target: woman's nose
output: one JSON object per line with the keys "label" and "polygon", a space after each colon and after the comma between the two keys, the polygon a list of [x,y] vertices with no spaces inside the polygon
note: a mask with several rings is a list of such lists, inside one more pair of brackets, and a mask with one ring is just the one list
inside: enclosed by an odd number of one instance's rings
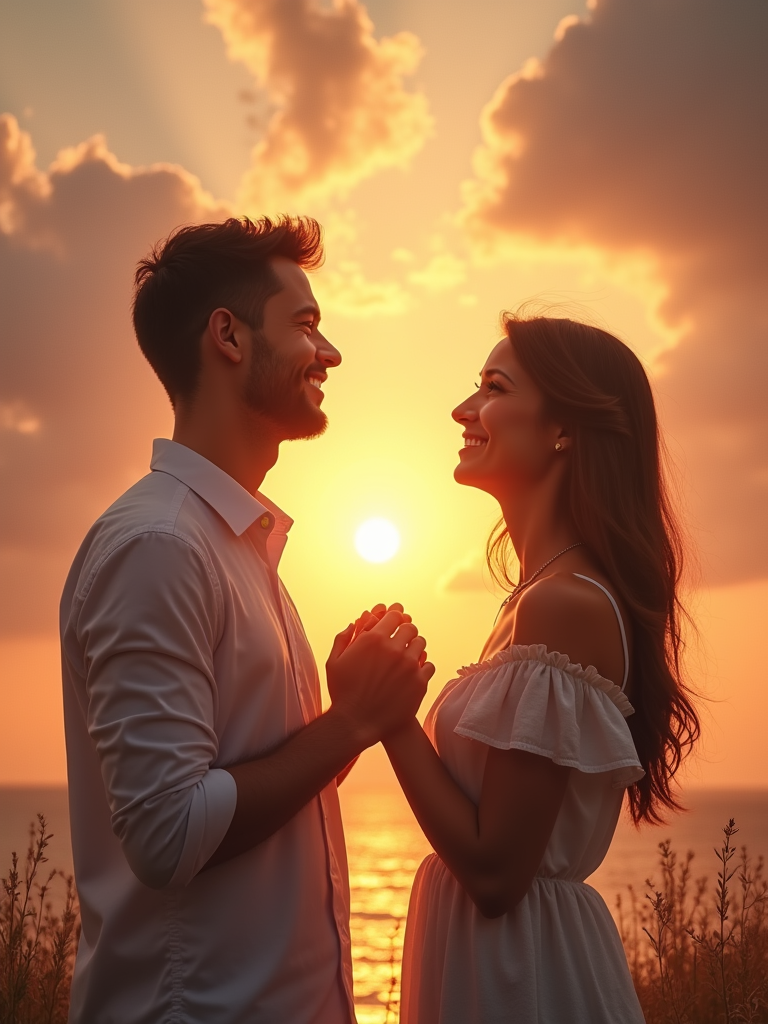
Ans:
{"label": "woman's nose", "polygon": [[453,409],[451,414],[454,421],[461,423],[468,422],[477,418],[477,414],[471,405],[473,396],[472,396]]}

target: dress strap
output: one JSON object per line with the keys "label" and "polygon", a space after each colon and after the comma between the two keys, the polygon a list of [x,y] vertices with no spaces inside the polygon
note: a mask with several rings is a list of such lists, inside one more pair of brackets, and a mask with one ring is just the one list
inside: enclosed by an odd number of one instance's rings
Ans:
{"label": "dress strap", "polygon": [[573,575],[586,581],[590,582],[603,591],[608,598],[615,612],[619,625],[621,636],[624,660],[624,671],[623,680],[620,688],[623,692],[627,682],[629,671],[629,659],[628,646],[624,624],[617,602],[607,588],[597,581],[589,577],[579,573],[574,573]]}

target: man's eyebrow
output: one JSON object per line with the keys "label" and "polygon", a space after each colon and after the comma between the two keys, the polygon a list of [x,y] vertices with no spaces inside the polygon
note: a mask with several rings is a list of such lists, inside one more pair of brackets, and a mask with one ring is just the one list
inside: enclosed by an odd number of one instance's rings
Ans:
{"label": "man's eyebrow", "polygon": [[515,383],[513,379],[504,371],[498,368],[489,368],[480,372],[479,376],[482,378],[484,376],[500,375],[506,378],[511,384]]}
{"label": "man's eyebrow", "polygon": [[319,307],[313,303],[309,303],[293,311],[292,316],[296,317],[310,313],[312,314],[317,321],[319,321],[321,316]]}

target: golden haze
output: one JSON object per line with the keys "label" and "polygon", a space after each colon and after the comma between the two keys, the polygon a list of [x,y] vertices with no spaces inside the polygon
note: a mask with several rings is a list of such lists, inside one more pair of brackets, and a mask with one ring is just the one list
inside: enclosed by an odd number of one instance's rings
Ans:
{"label": "golden haze", "polygon": [[[0,783],[63,782],[64,766],[56,637],[56,599],[69,561],[89,523],[147,467],[152,435],[170,435],[171,419],[163,394],[136,350],[128,317],[132,267],[149,245],[179,223],[252,212],[278,194],[287,208],[315,213],[327,227],[328,263],[314,279],[327,333],[345,357],[324,388],[331,427],[319,441],[287,445],[264,490],[296,519],[283,570],[321,663],[335,632],[374,601],[403,600],[427,636],[438,669],[432,692],[478,654],[498,603],[482,580],[482,548],[496,512],[487,496],[455,486],[451,476],[461,435],[449,412],[468,392],[498,334],[497,313],[530,297],[559,302],[609,326],[632,345],[650,367],[704,557],[705,585],[694,600],[702,643],[691,663],[695,682],[709,695],[702,755],[688,773],[692,785],[768,786],[761,726],[768,711],[760,646],[768,616],[768,579],[760,506],[765,494],[765,408],[756,396],[765,337],[754,237],[763,190],[737,167],[752,166],[760,99],[752,8],[730,21],[726,54],[716,0],[684,0],[667,26],[663,7],[634,8],[615,0],[586,5],[557,0],[544,4],[411,0],[403,5],[351,0],[346,9],[305,0],[304,41],[320,30],[329,47],[312,47],[314,64],[277,65],[292,30],[276,13],[269,25],[243,22],[248,0],[140,2],[116,0],[95,17],[85,0],[73,0],[65,15],[52,6],[45,26],[20,4],[0,16],[0,158],[0,489],[0,691]],[[354,553],[354,529],[373,516],[389,518],[401,532],[401,550],[389,563],[369,564]],[[302,148],[313,144],[312,74],[327,84],[324,114],[341,127],[323,138],[316,163],[301,165]],[[712,131],[727,132],[737,160],[718,159],[703,185],[692,162],[702,145],[711,156]],[[666,130],[650,68],[663,77],[663,109],[686,110],[688,134]],[[603,75],[611,74],[631,119],[616,137]],[[373,150],[365,133],[370,107],[391,86],[393,103],[376,122]],[[723,56],[716,106],[708,101],[709,52]],[[644,60],[618,66],[609,56],[627,46],[640,46]],[[357,770],[388,780],[382,758],[372,753]],[[584,125],[590,144],[580,150],[567,124]],[[632,143],[632,162],[613,160]]]}

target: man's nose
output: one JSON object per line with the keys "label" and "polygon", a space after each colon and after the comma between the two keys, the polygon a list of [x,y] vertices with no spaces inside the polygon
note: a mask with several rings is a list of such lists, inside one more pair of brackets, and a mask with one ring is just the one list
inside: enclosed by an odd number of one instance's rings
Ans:
{"label": "man's nose", "polygon": [[317,337],[316,350],[318,359],[327,367],[334,367],[339,365],[342,361],[342,357],[340,353],[328,340],[326,337],[318,332]]}

